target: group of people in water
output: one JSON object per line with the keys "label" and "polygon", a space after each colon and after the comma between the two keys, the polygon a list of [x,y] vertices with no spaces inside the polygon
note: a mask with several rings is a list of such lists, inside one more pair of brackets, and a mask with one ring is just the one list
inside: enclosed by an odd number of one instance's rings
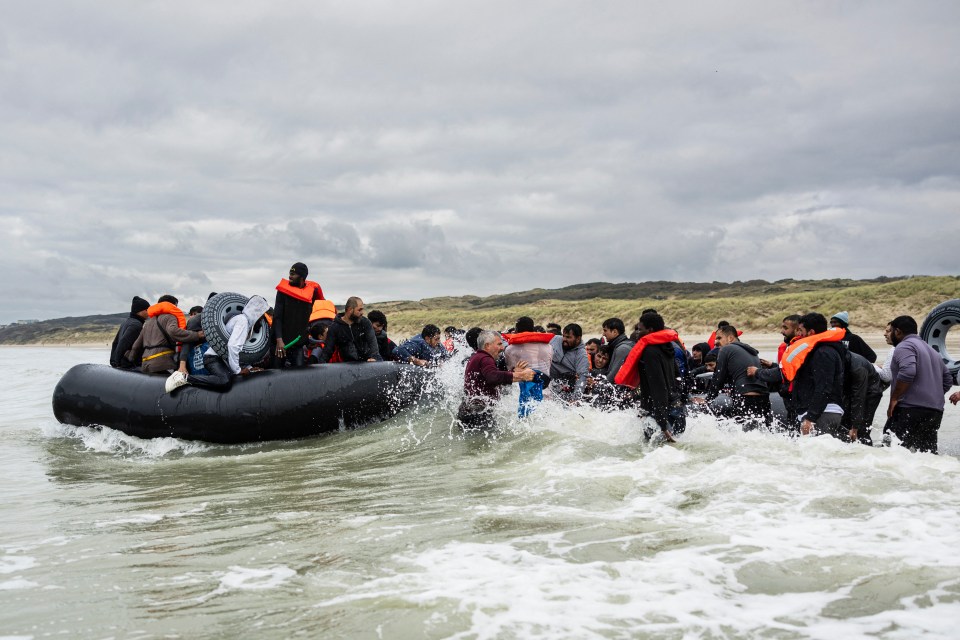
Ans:
{"label": "group of people in water", "polygon": [[[362,299],[351,296],[340,313],[325,299],[320,285],[308,279],[307,265],[297,262],[277,286],[273,308],[260,296],[252,296],[242,308],[222,318],[227,348],[211,349],[200,322],[202,307],[193,307],[185,317],[174,296],[164,295],[154,304],[136,296],[112,344],[110,362],[113,367],[168,374],[166,392],[188,385],[219,391],[229,390],[235,378],[267,368],[303,367],[314,363],[396,361],[426,367],[438,365],[465,348],[473,351],[465,360],[464,397],[456,416],[463,428],[481,428],[493,425],[494,407],[504,388],[519,383],[519,417],[527,416],[547,394],[566,404],[588,403],[605,408],[635,408],[652,419],[668,442],[685,430],[687,410],[703,410],[736,420],[746,429],[767,428],[795,435],[828,434],[847,441],[871,444],[871,427],[885,389],[891,388],[883,439],[896,436],[904,447],[935,453],[947,392],[956,382],[940,355],[917,335],[917,322],[907,315],[889,321],[884,335],[891,349],[880,366],[875,351],[849,329],[849,313],[840,311],[829,319],[818,312],[786,316],[780,328],[783,339],[775,361],[760,359],[758,351],[740,339],[742,332],[723,320],[708,338],[688,349],[655,309],[644,309],[630,334],[621,318],[608,318],[601,326],[602,337],[584,341],[580,324],[536,326],[530,317],[521,317],[507,332],[426,325],[419,334],[397,345],[388,337],[386,314],[376,310],[366,313]],[[240,352],[262,318],[268,322],[272,346],[259,363],[241,366]],[[785,411],[775,417],[770,393],[780,393]],[[948,398],[955,404],[960,402],[959,391]],[[651,438],[656,431],[649,427],[644,434]]]}

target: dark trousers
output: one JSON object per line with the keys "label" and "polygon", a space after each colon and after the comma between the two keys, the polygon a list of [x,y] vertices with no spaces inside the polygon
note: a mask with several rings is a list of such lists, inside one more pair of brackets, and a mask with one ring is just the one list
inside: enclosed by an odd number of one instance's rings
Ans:
{"label": "dark trousers", "polygon": [[914,407],[905,407],[898,404],[895,408],[892,416],[885,429],[891,431],[900,439],[903,446],[917,451],[937,453],[937,437],[943,414],[942,410]]}
{"label": "dark trousers", "polygon": [[465,398],[460,405],[457,416],[458,423],[462,429],[489,429],[494,426],[493,399],[475,397],[473,398]]}
{"label": "dark trousers", "polygon": [[735,395],[731,398],[732,402],[732,414],[738,422],[742,424],[745,431],[756,429],[762,424],[768,428],[772,423],[772,409],[769,394],[760,395]]}
{"label": "dark trousers", "polygon": [[285,357],[281,359],[274,356],[274,367],[280,369],[287,366],[294,367],[302,367],[306,365],[304,350],[299,342],[289,349],[285,351]]}
{"label": "dark trousers", "polygon": [[187,379],[189,384],[198,387],[218,391],[226,391],[230,389],[232,385],[234,376],[225,361],[217,355],[205,355],[203,360],[204,368],[208,371],[208,375],[189,375]]}

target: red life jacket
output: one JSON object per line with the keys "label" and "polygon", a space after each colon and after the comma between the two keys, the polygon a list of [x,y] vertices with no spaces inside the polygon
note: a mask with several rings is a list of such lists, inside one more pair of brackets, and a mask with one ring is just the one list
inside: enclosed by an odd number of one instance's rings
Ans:
{"label": "red life jacket", "polygon": [[305,286],[301,288],[292,286],[287,279],[281,279],[280,283],[276,286],[276,290],[281,292],[293,298],[304,302],[311,303],[314,301],[314,289],[319,295],[319,299],[324,299],[321,287],[318,283],[311,281],[306,281]]}
{"label": "red life jacket", "polygon": [[816,345],[822,342],[840,342],[845,336],[847,330],[840,328],[830,328],[824,332],[796,340],[787,348],[780,363],[781,372],[785,379],[792,383],[803,364]]}
{"label": "red life jacket", "polygon": [[646,346],[651,345],[667,344],[679,340],[678,334],[673,329],[664,329],[643,336],[632,348],[616,376],[614,382],[619,385],[627,386],[635,389],[640,385],[639,362],[640,358]]}
{"label": "red life jacket", "polygon": [[155,317],[164,314],[169,314],[175,316],[179,328],[184,329],[186,328],[186,319],[183,312],[180,309],[170,302],[166,301],[152,305],[148,309],[148,317]]}
{"label": "red life jacket", "polygon": [[522,333],[507,334],[503,334],[504,339],[510,344],[543,343],[548,343],[557,336],[551,333],[529,332],[520,332]]}

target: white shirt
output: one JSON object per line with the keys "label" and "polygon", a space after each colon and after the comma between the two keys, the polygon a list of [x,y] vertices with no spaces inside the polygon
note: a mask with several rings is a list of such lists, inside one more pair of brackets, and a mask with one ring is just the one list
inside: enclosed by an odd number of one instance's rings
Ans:
{"label": "white shirt", "polygon": [[226,362],[231,372],[236,375],[240,374],[241,370],[239,363],[239,354],[247,338],[249,327],[249,320],[242,314],[238,314],[226,322],[225,328],[230,334],[227,347],[228,351],[228,356]]}

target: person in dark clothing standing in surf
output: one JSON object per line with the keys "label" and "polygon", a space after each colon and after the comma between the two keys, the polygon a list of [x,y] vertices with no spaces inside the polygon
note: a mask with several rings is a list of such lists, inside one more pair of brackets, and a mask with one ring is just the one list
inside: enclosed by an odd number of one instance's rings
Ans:
{"label": "person in dark clothing standing in surf", "polygon": [[272,327],[276,342],[275,349],[275,366],[280,369],[287,363],[291,366],[300,367],[305,365],[304,350],[307,340],[309,320],[314,300],[324,300],[322,289],[318,283],[307,280],[308,268],[304,263],[297,262],[290,268],[289,279],[282,279],[278,285],[274,310]]}

